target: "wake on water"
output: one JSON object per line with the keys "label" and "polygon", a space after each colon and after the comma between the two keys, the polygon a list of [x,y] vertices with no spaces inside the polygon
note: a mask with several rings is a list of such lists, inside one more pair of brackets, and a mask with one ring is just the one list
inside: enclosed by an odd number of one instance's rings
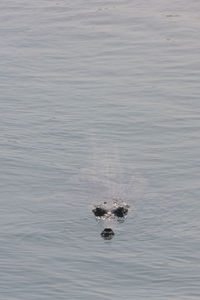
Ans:
{"label": "wake on water", "polygon": [[[100,207],[106,210],[106,214],[100,216],[96,215],[97,221],[103,223],[103,226],[108,229],[113,227],[116,221],[122,222],[126,219],[128,211],[131,211],[135,209],[137,205],[142,199],[144,191],[145,181],[141,176],[137,175],[133,168],[128,167],[124,164],[120,162],[120,157],[116,150],[107,152],[103,150],[97,149],[94,153],[92,158],[86,168],[81,169],[75,180],[81,190],[84,191],[87,198],[89,209],[94,212],[95,208]],[[117,216],[111,212],[118,207],[123,207],[127,209],[127,213],[120,217],[115,217]]]}

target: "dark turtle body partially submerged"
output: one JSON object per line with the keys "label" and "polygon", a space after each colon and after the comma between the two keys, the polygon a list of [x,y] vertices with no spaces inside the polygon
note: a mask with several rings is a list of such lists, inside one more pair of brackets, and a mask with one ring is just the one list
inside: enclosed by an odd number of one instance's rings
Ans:
{"label": "dark turtle body partially submerged", "polygon": [[96,217],[104,217],[102,216],[106,215],[107,211],[106,209],[100,206],[95,207],[93,210],[92,210]]}
{"label": "dark turtle body partially submerged", "polygon": [[128,212],[128,208],[126,207],[120,206],[112,210],[112,212],[116,217],[121,218],[125,217],[126,216]]}
{"label": "dark turtle body partially submerged", "polygon": [[95,216],[99,218],[104,218],[102,219],[108,218],[110,219],[115,217],[119,218],[123,218],[128,214],[128,210],[129,206],[127,204],[123,203],[119,203],[115,202],[111,203],[104,202],[102,205],[98,205],[92,210]]}

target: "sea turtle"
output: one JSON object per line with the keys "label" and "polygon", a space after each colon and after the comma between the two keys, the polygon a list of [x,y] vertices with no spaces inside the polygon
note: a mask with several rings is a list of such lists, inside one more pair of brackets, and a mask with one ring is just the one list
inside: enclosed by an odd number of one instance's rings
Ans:
{"label": "sea turtle", "polygon": [[[129,207],[130,206],[125,203],[115,199],[113,199],[113,201],[109,203],[105,202],[103,204],[97,205],[92,210],[97,219],[105,220],[109,220],[116,219],[120,222],[122,222],[124,221],[127,214],[128,214],[128,209]],[[114,231],[110,228],[107,227],[102,231],[101,236],[105,239],[112,239],[112,238],[114,235]]]}

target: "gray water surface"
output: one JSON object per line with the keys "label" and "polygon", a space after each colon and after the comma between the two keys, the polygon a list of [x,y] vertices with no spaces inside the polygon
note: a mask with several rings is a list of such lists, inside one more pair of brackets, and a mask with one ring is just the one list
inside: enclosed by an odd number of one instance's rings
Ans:
{"label": "gray water surface", "polygon": [[[156,0],[83,1],[45,0],[30,1],[20,0],[1,0],[0,5],[0,92],[0,246],[0,300],[45,300],[49,299],[90,300],[132,299],[141,300],[195,300],[200,299],[200,213],[199,190],[200,166],[199,152],[200,146],[200,38],[200,2],[193,0],[172,1]],[[91,211],[92,206],[118,196],[132,207],[124,223],[112,222],[115,233],[113,240],[105,241],[99,235],[105,224],[96,221]]]}

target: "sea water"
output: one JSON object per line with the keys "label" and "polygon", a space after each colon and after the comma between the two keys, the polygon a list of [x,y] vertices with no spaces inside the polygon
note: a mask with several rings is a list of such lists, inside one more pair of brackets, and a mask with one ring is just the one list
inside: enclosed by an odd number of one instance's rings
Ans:
{"label": "sea water", "polygon": [[[200,38],[200,2],[193,0],[172,1],[156,0],[125,0],[91,1],[39,0],[35,1],[15,0],[0,0],[1,61],[0,76],[0,287],[0,299],[5,300],[91,300],[131,299],[142,300],[200,300],[200,213],[199,190],[200,166],[199,152],[200,146]],[[116,233],[112,240],[106,241],[99,236],[106,224],[96,220],[92,212],[93,206],[117,197],[131,206],[125,222],[114,221],[110,224]]]}

